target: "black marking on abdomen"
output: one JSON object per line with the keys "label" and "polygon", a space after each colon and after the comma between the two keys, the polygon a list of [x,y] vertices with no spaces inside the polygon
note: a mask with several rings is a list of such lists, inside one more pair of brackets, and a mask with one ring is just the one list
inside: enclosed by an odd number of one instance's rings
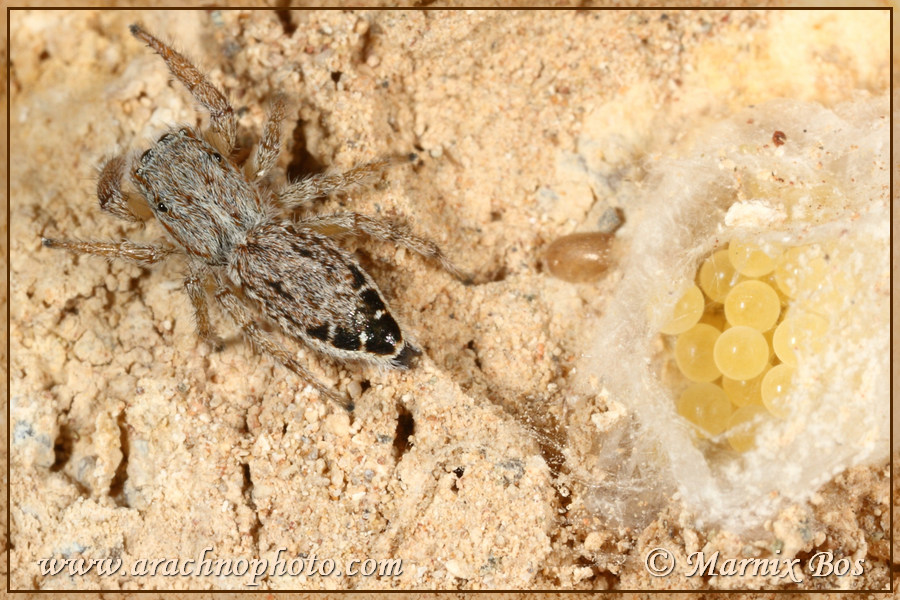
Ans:
{"label": "black marking on abdomen", "polygon": [[292,298],[291,294],[283,290],[282,282],[280,281],[267,280],[266,282],[277,294],[286,299],[291,300]]}
{"label": "black marking on abdomen", "polygon": [[307,334],[314,338],[318,339],[322,341],[328,341],[329,333],[329,328],[328,324],[323,324],[316,327],[310,327],[306,329]]}
{"label": "black marking on abdomen", "polygon": [[352,285],[354,290],[357,290],[367,283],[364,275],[360,271],[354,264],[351,263],[347,265],[353,277],[353,281]]}
{"label": "black marking on abdomen", "polygon": [[312,252],[306,247],[302,245],[297,243],[292,243],[292,249],[298,254],[306,258],[312,258],[313,256]]}
{"label": "black marking on abdomen", "polygon": [[373,315],[379,311],[386,312],[386,307],[380,296],[376,290],[369,288],[360,293],[360,297],[365,304],[370,313]]}
{"label": "black marking on abdomen", "polygon": [[380,355],[387,355],[394,354],[397,350],[398,346],[402,343],[402,335],[396,322],[389,313],[385,312],[377,319],[374,319],[367,324],[365,331],[366,336],[365,349],[369,352]]}
{"label": "black marking on abdomen", "polygon": [[336,348],[349,351],[358,351],[360,348],[360,339],[358,334],[352,331],[349,331],[340,327],[336,327],[331,343]]}

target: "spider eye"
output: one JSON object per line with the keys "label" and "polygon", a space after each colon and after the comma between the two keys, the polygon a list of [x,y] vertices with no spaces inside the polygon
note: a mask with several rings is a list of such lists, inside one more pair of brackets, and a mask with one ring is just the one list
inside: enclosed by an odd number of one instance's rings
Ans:
{"label": "spider eye", "polygon": [[222,157],[218,152],[214,152],[212,155],[213,158],[216,162],[221,163],[222,161]]}
{"label": "spider eye", "polygon": [[148,160],[152,158],[153,154],[151,149],[148,149],[141,155],[140,160],[142,164],[146,162]]}
{"label": "spider eye", "polygon": [[167,213],[168,211],[168,207],[163,203],[158,203],[157,206],[157,210],[162,213]]}

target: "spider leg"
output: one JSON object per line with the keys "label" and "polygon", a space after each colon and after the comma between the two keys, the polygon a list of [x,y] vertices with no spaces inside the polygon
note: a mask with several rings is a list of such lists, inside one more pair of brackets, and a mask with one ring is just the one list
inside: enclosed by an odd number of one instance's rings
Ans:
{"label": "spider leg", "polygon": [[293,210],[303,206],[315,200],[337,192],[344,191],[367,180],[380,173],[395,160],[390,158],[386,158],[359,165],[341,173],[325,173],[312,175],[287,185],[277,195],[278,202],[287,210]]}
{"label": "spider leg", "polygon": [[184,279],[184,287],[194,309],[198,334],[213,350],[218,351],[222,350],[224,346],[223,340],[214,333],[209,317],[206,291],[204,285],[209,273],[201,268],[192,268],[189,275]]}
{"label": "spider leg", "polygon": [[365,234],[377,240],[388,242],[407,248],[425,258],[437,261],[444,270],[462,282],[471,283],[472,276],[462,271],[450,261],[435,242],[412,233],[408,226],[374,218],[357,213],[335,213],[335,214],[310,217],[297,223],[298,226],[308,228],[323,234],[331,236],[344,234],[355,235]]}
{"label": "spider leg", "polygon": [[260,350],[274,357],[305,381],[311,384],[322,394],[349,411],[353,411],[353,404],[350,399],[331,390],[323,384],[291,355],[284,347],[259,328],[237,296],[222,282],[217,280],[216,298],[225,310],[235,321],[252,344]]}
{"label": "spider leg", "polygon": [[108,160],[101,169],[97,187],[97,194],[101,210],[118,218],[131,222],[142,222],[141,218],[133,212],[129,205],[129,197],[121,191],[121,182],[124,175],[126,163],[125,159],[121,154]]}
{"label": "spider leg", "polygon": [[252,179],[258,179],[264,177],[276,163],[280,152],[282,129],[282,123],[285,117],[285,104],[283,98],[276,98],[272,104],[261,140],[257,146],[253,159],[248,163],[249,167],[247,174]]}
{"label": "spider leg", "polygon": [[205,75],[181,54],[146,31],[138,24],[132,24],[130,28],[131,33],[138,39],[146,43],[163,58],[173,76],[181,82],[201,105],[210,113],[212,130],[218,134],[225,145],[224,154],[231,155],[235,148],[236,140],[236,118],[232,107],[222,92],[207,79]]}
{"label": "spider leg", "polygon": [[56,249],[62,249],[77,254],[87,254],[104,257],[110,259],[120,259],[145,266],[159,262],[178,252],[173,248],[148,244],[140,244],[128,241],[118,242],[88,241],[68,240],[42,238],[43,246]]}

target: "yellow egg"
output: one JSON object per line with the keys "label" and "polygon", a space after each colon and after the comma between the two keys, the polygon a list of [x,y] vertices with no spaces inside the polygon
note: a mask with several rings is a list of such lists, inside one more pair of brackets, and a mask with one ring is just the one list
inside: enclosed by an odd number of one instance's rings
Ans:
{"label": "yellow egg", "polygon": [[795,368],[798,364],[797,354],[808,355],[813,355],[824,350],[824,338],[827,323],[823,317],[807,312],[795,312],[787,316],[775,329],[772,342],[776,356],[785,364]]}
{"label": "yellow egg", "polygon": [[807,247],[803,246],[789,249],[777,259],[774,272],[774,276],[778,286],[783,293],[790,298],[795,298],[797,293],[802,270],[802,260],[806,251]]}
{"label": "yellow egg", "polygon": [[763,379],[761,386],[761,396],[763,404],[769,411],[773,415],[780,418],[784,418],[790,414],[790,408],[787,403],[791,388],[791,383],[794,370],[786,364],[776,365],[776,366],[769,370]]}
{"label": "yellow egg", "polygon": [[729,259],[727,250],[720,250],[708,258],[702,263],[698,273],[698,283],[703,292],[713,301],[722,303],[730,290],[739,281],[739,275],[735,270]]}
{"label": "yellow egg", "polygon": [[720,376],[720,372],[714,361],[713,354],[715,343],[720,334],[719,330],[709,325],[703,324],[698,324],[677,337],[675,348],[675,359],[680,370],[690,381],[705,382],[712,381]]}
{"label": "yellow egg", "polygon": [[723,375],[732,379],[743,380],[751,379],[759,375],[763,370],[768,362],[769,354],[769,347],[762,333],[755,329],[745,326],[735,326],[722,333],[715,342],[714,353],[714,362]]}
{"label": "yellow egg", "polygon": [[772,272],[775,267],[775,260],[763,251],[755,244],[751,242],[745,243],[743,242],[733,241],[729,244],[728,251],[728,255],[731,263],[740,274],[750,277],[759,277]]}
{"label": "yellow egg", "polygon": [[760,389],[763,378],[771,367],[767,365],[761,374],[749,380],[737,380],[726,377],[722,378],[722,387],[730,401],[735,405],[739,407],[753,404],[758,405],[762,405],[761,391]]}
{"label": "yellow egg", "polygon": [[767,414],[764,407],[756,405],[750,405],[739,408],[733,412],[729,420],[726,436],[730,445],[738,452],[745,452],[755,447],[757,432]]}
{"label": "yellow egg", "polygon": [[778,286],[785,295],[793,299],[802,294],[808,295],[815,291],[822,283],[828,272],[828,267],[827,263],[817,247],[808,245],[789,249],[782,256],[777,259],[774,276]]}
{"label": "yellow egg", "polygon": [[773,288],[766,283],[758,280],[747,280],[739,283],[733,287],[726,297],[724,304],[725,317],[732,326],[744,325],[760,331],[766,331],[775,326],[781,311],[781,304],[777,294]]}
{"label": "yellow egg", "polygon": [[702,429],[705,434],[712,436],[722,433],[726,428],[733,409],[721,387],[713,383],[692,383],[681,395],[676,404],[678,414],[684,417]]}
{"label": "yellow egg", "polygon": [[673,335],[682,333],[697,324],[704,311],[705,305],[705,300],[701,291],[696,285],[692,285],[682,296],[675,305],[672,318],[660,329],[661,333]]}

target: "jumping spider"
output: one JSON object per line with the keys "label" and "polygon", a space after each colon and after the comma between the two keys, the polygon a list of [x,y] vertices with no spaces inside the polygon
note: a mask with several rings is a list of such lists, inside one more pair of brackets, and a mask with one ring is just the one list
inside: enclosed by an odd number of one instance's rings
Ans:
{"label": "jumping spider", "polygon": [[235,288],[240,288],[268,320],[278,325],[283,333],[335,359],[360,359],[390,368],[407,369],[420,351],[406,340],[373,279],[350,254],[335,243],[334,236],[363,234],[399,245],[439,263],[449,273],[462,280],[467,280],[432,241],[415,236],[404,226],[354,213],[341,213],[290,220],[285,214],[327,195],[344,190],[380,172],[390,161],[382,160],[358,166],[340,174],[319,174],[288,184],[273,194],[261,180],[277,161],[285,109],[283,101],[275,100],[255,153],[243,168],[235,162],[236,117],[224,94],[184,57],[136,24],[130,27],[131,33],[161,56],[174,76],[211,115],[210,132],[188,127],[172,128],[139,157],[114,156],[101,169],[97,190],[101,210],[130,222],[141,222],[121,184],[127,170],[135,187],[176,246],[137,243],[43,239],[43,246],[150,265],[177,253],[187,256],[189,272],[183,283],[194,309],[199,336],[217,350],[223,345],[209,323],[206,282],[214,282],[216,300],[256,347],[271,355],[332,400],[351,410],[350,401],[323,385],[276,340],[254,322],[253,314]]}

